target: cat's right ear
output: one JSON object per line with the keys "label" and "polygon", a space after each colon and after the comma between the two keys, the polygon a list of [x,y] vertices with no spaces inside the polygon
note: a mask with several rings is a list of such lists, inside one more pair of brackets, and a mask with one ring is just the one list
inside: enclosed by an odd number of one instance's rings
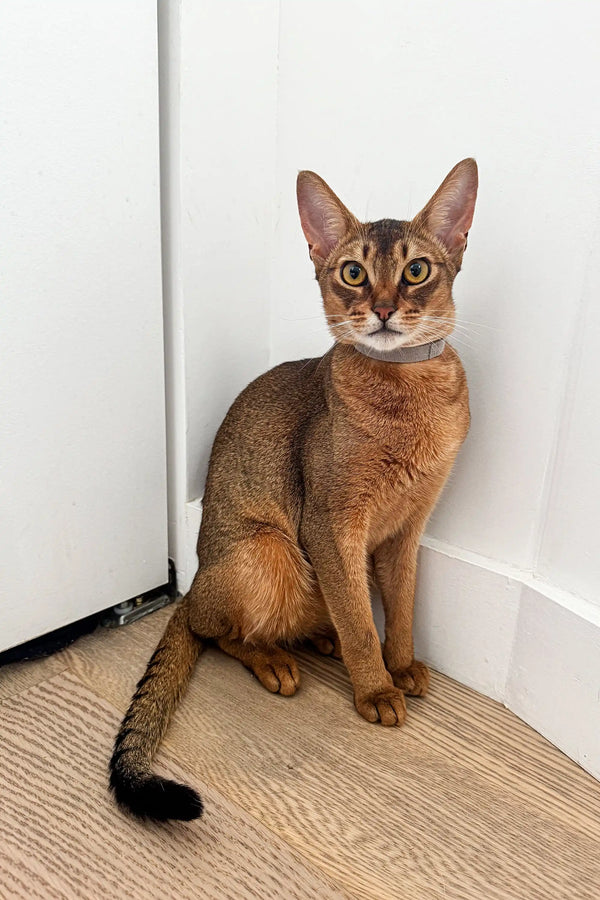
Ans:
{"label": "cat's right ear", "polygon": [[309,252],[318,272],[333,249],[357,221],[354,217],[319,175],[310,171],[300,171],[297,181],[297,199],[302,228],[309,246]]}

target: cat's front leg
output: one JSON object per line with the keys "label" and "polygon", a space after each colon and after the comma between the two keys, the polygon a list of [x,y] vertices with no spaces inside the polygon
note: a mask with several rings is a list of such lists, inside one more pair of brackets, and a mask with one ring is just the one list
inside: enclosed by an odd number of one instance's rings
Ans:
{"label": "cat's front leg", "polygon": [[303,533],[303,543],[309,555],[333,624],[339,637],[343,659],[352,681],[356,709],[368,721],[390,726],[403,724],[406,716],[406,708],[403,691],[395,686],[383,660],[379,638],[373,621],[366,569],[364,546],[357,535],[335,533],[329,526],[313,523]]}
{"label": "cat's front leg", "polygon": [[384,649],[383,653],[386,665],[392,677],[394,684],[408,694],[415,696],[423,696],[429,688],[429,670],[425,664],[414,659],[413,630],[413,617],[418,546],[425,519],[420,517],[415,521],[407,523],[400,534],[390,538],[380,545],[373,554],[376,581],[380,590],[386,618]]}

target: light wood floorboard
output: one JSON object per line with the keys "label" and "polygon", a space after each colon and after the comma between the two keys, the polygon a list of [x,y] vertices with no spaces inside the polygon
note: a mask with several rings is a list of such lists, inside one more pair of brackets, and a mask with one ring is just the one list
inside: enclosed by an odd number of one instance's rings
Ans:
{"label": "light wood floorboard", "polygon": [[342,664],[306,651],[298,654],[304,683],[293,699],[270,695],[239,663],[211,648],[204,653],[157,759],[157,769],[199,787],[206,804],[206,817],[197,823],[162,826],[133,823],[114,808],[106,791],[106,765],[119,719],[170,612],[166,609],[126,629],[97,631],[46,663],[22,664],[0,674],[1,717],[0,794],[9,798],[0,808],[0,897],[92,897],[322,898],[355,897],[388,900],[596,900],[600,895],[600,785],[502,706],[436,674],[429,697],[409,702],[409,720],[403,729],[386,729],[363,722],[353,709],[349,682]]}
{"label": "light wood floorboard", "polygon": [[[12,698],[1,701],[2,741],[0,748],[0,782],[3,798],[0,808],[0,896],[8,898],[163,898],[210,898],[232,900],[285,897],[312,900],[330,896],[340,900],[347,896],[322,873],[317,873],[250,815],[208,785],[201,785],[208,809],[201,825],[180,823],[174,825],[142,824],[126,819],[114,807],[106,792],[106,755],[119,722],[119,713],[96,694],[90,692],[71,672],[63,672]],[[163,769],[172,777],[189,780],[192,774],[166,758]]]}
{"label": "light wood floorboard", "polygon": [[13,663],[0,667],[0,700],[25,691],[32,686],[53,676],[67,669],[68,663],[65,652],[61,652],[49,657],[22,663]]}

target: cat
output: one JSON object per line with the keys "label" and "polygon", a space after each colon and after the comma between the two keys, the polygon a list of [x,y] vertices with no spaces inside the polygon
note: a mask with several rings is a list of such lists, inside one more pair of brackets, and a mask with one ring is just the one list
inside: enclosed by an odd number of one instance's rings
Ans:
{"label": "cat", "polygon": [[[203,802],[192,788],[152,774],[151,761],[206,640],[242,662],[269,691],[291,697],[301,680],[290,646],[308,638],[323,652],[342,657],[351,678],[356,709],[367,721],[400,726],[406,717],[405,694],[424,696],[429,683],[428,667],[414,658],[412,628],[417,552],[421,534],[467,432],[470,419],[466,377],[456,352],[445,340],[454,326],[453,280],[460,269],[474,212],[478,180],[476,161],[467,158],[456,165],[421,212],[409,222],[388,219],[361,224],[317,174],[303,170],[297,180],[298,208],[334,345],[322,358],[283,363],[255,380],[236,398],[217,434],[210,459],[198,545],[199,568],[188,594],[175,610],[139,684],[115,742],[110,782],[118,804],[138,816],[161,820],[198,818]],[[386,618],[383,652],[372,616],[369,588],[371,574],[381,592]]]}

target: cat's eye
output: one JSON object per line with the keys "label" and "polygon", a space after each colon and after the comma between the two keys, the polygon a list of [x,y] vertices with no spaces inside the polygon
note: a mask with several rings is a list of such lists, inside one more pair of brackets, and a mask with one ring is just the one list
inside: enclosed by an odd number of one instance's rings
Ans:
{"label": "cat's eye", "polygon": [[403,281],[408,284],[415,285],[424,282],[430,273],[430,267],[426,260],[422,259],[418,259],[412,261],[405,266],[402,275]]}
{"label": "cat's eye", "polygon": [[347,284],[353,286],[361,286],[365,284],[367,280],[367,274],[365,268],[357,262],[353,261],[344,264],[341,269],[341,276],[343,281]]}

